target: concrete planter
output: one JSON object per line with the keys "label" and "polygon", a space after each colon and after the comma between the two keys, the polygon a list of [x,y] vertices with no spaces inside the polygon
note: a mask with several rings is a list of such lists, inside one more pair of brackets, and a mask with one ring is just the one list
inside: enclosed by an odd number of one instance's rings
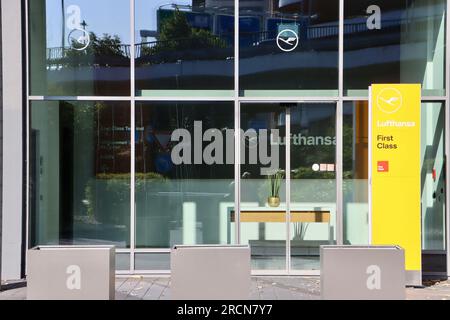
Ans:
{"label": "concrete planter", "polygon": [[404,250],[397,246],[328,246],[320,246],[321,274],[321,293],[322,299],[345,300],[401,300],[405,299],[406,292],[405,283],[405,263]]}
{"label": "concrete planter", "polygon": [[27,254],[27,299],[34,300],[114,300],[115,296],[115,248],[112,246],[40,246],[29,250]]}
{"label": "concrete planter", "polygon": [[250,250],[249,246],[225,246],[215,245],[211,246],[203,245],[198,246],[175,246],[171,251],[171,290],[172,298],[176,300],[182,299],[195,300],[236,300],[249,299],[251,280],[250,257]]}

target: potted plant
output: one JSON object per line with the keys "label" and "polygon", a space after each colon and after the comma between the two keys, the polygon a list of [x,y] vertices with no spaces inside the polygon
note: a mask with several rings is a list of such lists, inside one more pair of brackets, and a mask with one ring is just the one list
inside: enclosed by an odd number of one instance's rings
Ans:
{"label": "potted plant", "polygon": [[268,176],[270,191],[268,199],[268,205],[271,207],[278,207],[280,204],[280,200],[279,193],[281,185],[281,183],[284,177],[284,172],[280,170],[275,173],[271,175]]}

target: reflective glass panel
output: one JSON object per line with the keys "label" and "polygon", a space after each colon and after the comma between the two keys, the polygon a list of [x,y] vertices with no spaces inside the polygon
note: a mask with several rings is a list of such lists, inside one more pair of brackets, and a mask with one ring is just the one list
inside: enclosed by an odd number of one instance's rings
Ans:
{"label": "reflective glass panel", "polygon": [[135,253],[135,270],[170,270],[170,253]]}
{"label": "reflective glass panel", "polygon": [[146,102],[136,104],[136,247],[168,248],[178,244],[228,244],[234,242],[234,224],[232,227],[230,216],[234,206],[234,104],[230,102]]}
{"label": "reflective glass panel", "polygon": [[240,46],[239,59],[240,92],[241,96],[289,97],[296,96],[336,96],[338,85],[338,70],[339,0],[317,0],[313,1],[291,0],[263,0],[257,1],[239,0],[239,42]]}
{"label": "reflective glass panel", "polygon": [[422,83],[424,96],[445,96],[445,56],[446,0],[345,0],[344,41],[344,84],[345,94],[351,96],[367,96],[368,87],[373,83]]}
{"label": "reflective glass panel", "polygon": [[130,5],[128,0],[29,0],[29,39],[30,89],[31,95],[58,96],[107,96],[130,95]]}
{"label": "reflective glass panel", "polygon": [[423,103],[421,111],[421,160],[422,166],[421,170],[422,190],[421,206],[422,212],[422,244],[423,250],[443,251],[446,247],[445,237],[446,233],[445,221],[446,197],[445,193],[447,181],[445,174],[445,112],[444,103]]}
{"label": "reflective glass panel", "polygon": [[136,0],[136,94],[140,96],[170,96],[174,97],[191,96],[227,96],[232,97],[234,93],[234,0]]}
{"label": "reflective glass panel", "polygon": [[30,215],[31,245],[111,244],[120,247],[129,247],[130,233],[130,104],[125,102],[112,102],[36,101],[31,103],[30,159]]}

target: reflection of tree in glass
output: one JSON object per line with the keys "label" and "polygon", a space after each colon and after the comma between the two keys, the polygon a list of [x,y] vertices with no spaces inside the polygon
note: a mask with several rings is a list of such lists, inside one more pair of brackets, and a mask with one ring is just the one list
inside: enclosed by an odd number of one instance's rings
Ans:
{"label": "reflection of tree in glass", "polygon": [[184,13],[177,9],[176,9],[172,17],[166,19],[162,24],[158,42],[153,47],[146,46],[142,47],[141,52],[142,56],[149,56],[164,52],[178,52],[192,49],[196,50],[201,49],[224,48],[227,46],[224,40],[222,40],[217,36],[207,30],[197,29],[190,26],[186,16]]}
{"label": "reflection of tree in glass", "polygon": [[117,34],[113,36],[105,33],[101,38],[94,33],[90,31],[90,44],[86,49],[80,50],[74,49],[80,45],[73,40],[70,48],[66,50],[65,56],[66,60],[66,65],[73,66],[100,65],[104,66],[113,65],[121,65],[124,63],[124,59],[128,59],[124,51],[124,47],[120,38]]}

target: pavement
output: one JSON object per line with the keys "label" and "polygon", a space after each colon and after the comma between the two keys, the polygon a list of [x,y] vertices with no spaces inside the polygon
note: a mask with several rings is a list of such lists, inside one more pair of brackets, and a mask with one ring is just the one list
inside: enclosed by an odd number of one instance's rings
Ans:
{"label": "pavement", "polygon": [[[270,277],[252,277],[251,294],[250,299],[255,300],[316,300],[320,299],[320,277]],[[170,300],[170,277],[150,277],[133,276],[129,277],[116,277],[116,300]],[[450,300],[450,280],[445,281],[426,281],[423,288],[407,288],[406,291],[407,300]],[[0,292],[0,300],[26,300],[26,287],[23,287]]]}

